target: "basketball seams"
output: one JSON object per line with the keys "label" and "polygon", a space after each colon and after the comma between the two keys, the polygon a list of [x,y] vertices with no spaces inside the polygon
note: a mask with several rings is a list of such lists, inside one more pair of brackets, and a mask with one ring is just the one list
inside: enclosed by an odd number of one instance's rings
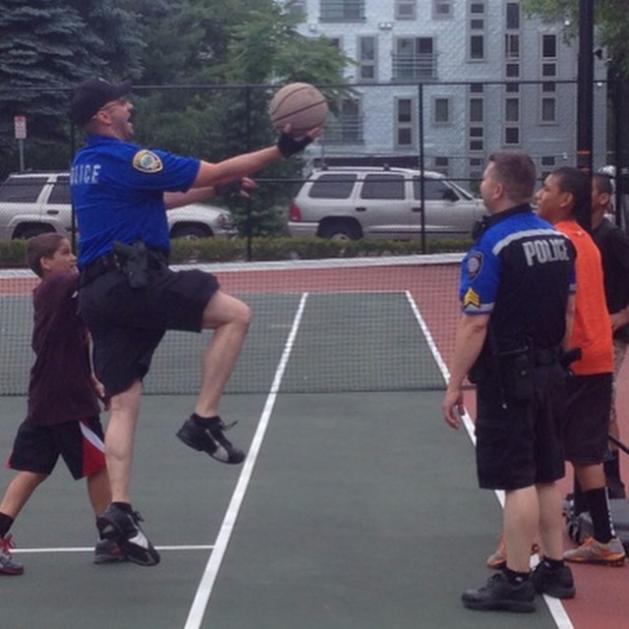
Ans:
{"label": "basketball seams", "polygon": [[324,98],[323,100],[317,102],[301,108],[299,109],[293,110],[290,112],[281,116],[277,117],[272,116],[272,120],[274,124],[276,124],[287,118],[291,117],[313,108],[313,107],[317,107],[326,102]]}
{"label": "basketball seams", "polygon": [[288,99],[302,91],[310,89],[312,87],[309,85],[304,85],[296,89],[286,93],[282,98],[278,100],[278,101],[270,111],[270,114],[273,119],[275,113],[286,101]]}
{"label": "basketball seams", "polygon": [[323,124],[328,111],[327,99],[316,87],[308,83],[293,83],[284,86],[274,94],[268,108],[269,116],[274,127],[281,133],[286,124],[291,124],[291,135],[297,135],[302,134],[310,129]]}

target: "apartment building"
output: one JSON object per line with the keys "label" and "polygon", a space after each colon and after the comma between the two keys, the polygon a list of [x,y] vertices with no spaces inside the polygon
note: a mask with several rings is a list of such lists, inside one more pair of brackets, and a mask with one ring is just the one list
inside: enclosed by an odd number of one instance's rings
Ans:
{"label": "apartment building", "polygon": [[[547,23],[525,14],[519,0],[295,0],[287,3],[290,11],[300,15],[299,31],[307,37],[325,37],[356,62],[345,71],[356,93],[338,103],[337,115],[329,122],[318,156],[330,161],[376,161],[417,166],[422,139],[425,167],[459,178],[480,177],[487,154],[499,149],[519,149],[531,152],[542,172],[576,161],[576,84],[577,70],[577,43],[567,44],[563,32],[569,24]],[[606,163],[606,85],[598,82],[595,89],[594,163],[598,167]],[[595,75],[601,82],[607,73],[603,62],[596,61]]]}

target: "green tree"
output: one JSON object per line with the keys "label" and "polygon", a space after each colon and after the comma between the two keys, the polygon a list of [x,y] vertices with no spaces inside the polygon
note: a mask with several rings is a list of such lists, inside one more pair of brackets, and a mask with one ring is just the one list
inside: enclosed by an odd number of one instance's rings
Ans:
{"label": "green tree", "polygon": [[17,165],[12,125],[14,115],[27,115],[28,133],[27,148],[28,166],[51,169],[66,167],[69,159],[67,110],[71,87],[88,75],[113,75],[129,71],[138,75],[141,69],[139,62],[142,45],[134,30],[134,15],[120,8],[116,0],[72,0],[52,2],[48,0],[0,0],[0,152],[8,157],[0,165],[0,176]]}
{"label": "green tree", "polygon": [[[160,17],[149,31],[143,82],[153,84],[175,83],[182,87],[140,92],[136,130],[141,141],[182,153],[197,155],[212,161],[272,143],[276,135],[270,124],[266,107],[274,90],[264,85],[300,81],[323,84],[343,84],[343,70],[348,60],[325,40],[302,37],[296,30],[296,20],[275,0],[236,0],[226,3],[215,0],[178,0],[175,10]],[[231,204],[242,231],[252,224],[255,235],[277,232],[285,222],[276,209],[286,210],[292,189],[286,185],[268,183],[259,188],[250,204],[245,207],[241,203]],[[264,171],[264,177],[297,177],[300,173],[299,161],[294,159]],[[184,88],[185,84],[206,86]]]}

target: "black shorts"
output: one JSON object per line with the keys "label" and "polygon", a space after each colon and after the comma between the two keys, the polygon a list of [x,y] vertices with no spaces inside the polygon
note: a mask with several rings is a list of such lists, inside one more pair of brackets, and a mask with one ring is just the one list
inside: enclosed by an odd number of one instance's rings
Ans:
{"label": "black shorts", "polygon": [[594,465],[602,463],[608,447],[608,437],[612,395],[613,373],[591,375],[575,375],[568,380],[567,389],[567,398],[563,424],[563,437],[566,461],[584,465]]}
{"label": "black shorts", "polygon": [[25,421],[19,427],[7,465],[11,469],[49,475],[53,470],[59,457],[62,456],[74,479],[89,477],[105,468],[104,439],[102,427],[98,415],[84,420],[44,426],[34,425]]}
{"label": "black shorts", "polygon": [[111,271],[99,276],[79,289],[79,312],[92,334],[94,371],[110,396],[124,392],[138,379],[142,379],[148,372],[154,351],[168,329],[201,332],[204,308],[219,288],[218,280],[211,274],[196,270],[175,272],[164,266],[161,270],[151,270],[148,286],[144,288],[131,288],[121,271]]}
{"label": "black shorts", "polygon": [[538,392],[535,400],[528,402],[511,402],[504,408],[501,386],[496,376],[490,377],[479,384],[477,393],[478,405],[476,427],[477,446],[476,451],[479,487],[489,489],[517,490],[537,484],[554,482],[564,476],[564,464],[561,437],[561,414],[563,398],[563,378],[558,374],[556,366],[535,369]]}

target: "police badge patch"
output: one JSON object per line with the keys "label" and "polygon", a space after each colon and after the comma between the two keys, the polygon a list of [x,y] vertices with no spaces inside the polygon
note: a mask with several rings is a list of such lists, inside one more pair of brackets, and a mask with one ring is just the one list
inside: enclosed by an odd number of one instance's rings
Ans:
{"label": "police badge patch", "polygon": [[133,158],[133,167],[141,172],[148,173],[154,173],[159,172],[164,168],[161,159],[156,154],[149,150],[143,149],[136,153]]}
{"label": "police badge patch", "polygon": [[470,281],[477,277],[481,270],[483,262],[483,256],[482,252],[478,251],[468,257],[467,264],[467,270]]}

